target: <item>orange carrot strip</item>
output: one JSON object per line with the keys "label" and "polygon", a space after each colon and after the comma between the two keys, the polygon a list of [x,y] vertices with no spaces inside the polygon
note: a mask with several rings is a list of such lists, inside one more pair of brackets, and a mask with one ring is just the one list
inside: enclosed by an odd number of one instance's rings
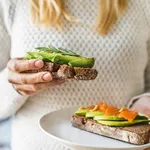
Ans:
{"label": "orange carrot strip", "polygon": [[107,105],[107,104],[102,104],[99,110],[106,112],[105,111],[108,106]]}
{"label": "orange carrot strip", "polygon": [[123,111],[118,115],[121,117],[128,120],[130,122],[131,122],[135,119],[138,114],[137,112],[129,110],[125,110]]}
{"label": "orange carrot strip", "polygon": [[98,109],[98,105],[94,105],[96,106],[91,110],[89,111],[97,111]]}
{"label": "orange carrot strip", "polygon": [[112,106],[108,106],[105,111],[105,114],[104,115],[108,116],[117,115],[119,113],[119,109],[116,107]]}
{"label": "orange carrot strip", "polygon": [[100,107],[105,103],[102,102],[100,102],[97,104],[99,109],[100,109]]}
{"label": "orange carrot strip", "polygon": [[94,109],[95,106],[93,104],[92,106],[88,106],[86,109],[90,110]]}

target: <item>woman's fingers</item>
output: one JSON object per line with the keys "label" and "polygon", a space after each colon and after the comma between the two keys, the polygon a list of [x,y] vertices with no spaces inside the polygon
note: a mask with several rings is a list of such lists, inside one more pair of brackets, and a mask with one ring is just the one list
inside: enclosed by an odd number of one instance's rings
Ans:
{"label": "woman's fingers", "polygon": [[29,70],[34,70],[42,68],[44,65],[43,61],[35,59],[31,60],[24,60],[20,58],[14,58],[16,59],[12,59],[8,62],[7,66],[9,70],[16,72],[21,72]]}
{"label": "woman's fingers", "polygon": [[9,71],[8,77],[8,81],[13,84],[32,84],[46,82],[52,81],[52,74],[48,72],[31,73],[20,73]]}
{"label": "woman's fingers", "polygon": [[23,95],[29,95],[33,93],[33,94],[42,89],[45,89],[53,87],[57,85],[59,85],[65,82],[65,79],[56,79],[58,80],[53,80],[50,82],[46,83],[32,84],[22,84],[24,85],[20,84],[15,84],[13,85],[16,90],[20,92],[18,93],[21,93],[21,95],[23,91]]}
{"label": "woman's fingers", "polygon": [[8,69],[8,81],[13,84],[14,88],[22,95],[26,95],[30,96],[35,95],[38,90],[49,88],[58,85],[59,85],[65,82],[65,79],[55,79],[53,80],[52,74],[49,72],[28,73],[24,73],[24,71],[33,70],[39,69],[43,67],[44,65],[43,61],[34,59],[35,60],[24,60],[21,58],[17,58],[15,59],[11,59],[8,63],[7,65]]}
{"label": "woman's fingers", "polygon": [[150,96],[144,96],[142,97],[136,101],[133,105],[131,109],[138,112],[146,115],[150,117]]}

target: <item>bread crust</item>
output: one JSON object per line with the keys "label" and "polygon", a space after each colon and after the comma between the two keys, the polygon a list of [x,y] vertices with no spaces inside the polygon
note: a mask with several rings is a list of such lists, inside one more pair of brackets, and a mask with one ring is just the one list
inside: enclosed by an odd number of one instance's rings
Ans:
{"label": "bread crust", "polygon": [[33,73],[45,71],[51,72],[53,76],[53,78],[64,78],[69,79],[86,80],[93,80],[97,77],[98,73],[96,69],[91,68],[87,68],[73,67],[66,65],[62,65],[50,62],[44,62],[44,64],[43,68],[42,68],[38,70],[31,70],[23,72],[25,73]]}
{"label": "bread crust", "polygon": [[149,143],[150,135],[150,124],[142,124],[126,127],[112,127],[100,124],[95,121],[91,119],[87,119],[84,117],[79,116],[75,115],[73,115],[71,121],[73,126],[80,129],[97,134],[104,136],[105,136],[119,140],[133,144],[137,145],[141,145],[144,144]]}

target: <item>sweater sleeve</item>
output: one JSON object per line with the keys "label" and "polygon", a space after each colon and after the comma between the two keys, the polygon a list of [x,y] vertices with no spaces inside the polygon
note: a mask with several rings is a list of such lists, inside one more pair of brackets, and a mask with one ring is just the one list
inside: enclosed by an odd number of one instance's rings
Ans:
{"label": "sweater sleeve", "polygon": [[148,58],[148,62],[145,72],[145,77],[144,75],[145,83],[145,89],[144,93],[136,96],[131,99],[128,104],[128,108],[131,108],[134,103],[140,98],[144,96],[150,96],[150,2],[149,0],[141,0],[140,3],[141,1],[140,6],[142,7],[144,14],[144,16],[146,20],[149,30],[149,31],[147,31],[149,35],[149,40],[148,38],[146,45],[147,43],[147,50]]}
{"label": "sweater sleeve", "polygon": [[150,38],[147,44],[148,56],[148,63],[147,67],[145,71],[145,89],[144,93],[136,96],[132,98],[128,104],[128,108],[131,108],[134,103],[139,99],[144,96],[150,96]]}
{"label": "sweater sleeve", "polygon": [[7,70],[6,66],[8,61],[10,58],[11,41],[5,25],[6,25],[7,14],[6,16],[3,10],[4,6],[4,0],[0,0],[0,119],[3,119],[10,116],[16,112],[25,102],[27,98],[20,95],[16,92],[10,83],[8,83],[7,78]]}

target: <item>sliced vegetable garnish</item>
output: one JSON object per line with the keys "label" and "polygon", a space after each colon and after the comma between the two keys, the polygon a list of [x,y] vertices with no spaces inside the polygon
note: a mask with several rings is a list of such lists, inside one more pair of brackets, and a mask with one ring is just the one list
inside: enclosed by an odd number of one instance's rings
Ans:
{"label": "sliced vegetable garnish", "polygon": [[84,57],[70,50],[68,50],[61,48],[56,48],[52,46],[47,46],[49,47],[39,47],[35,49],[38,51],[34,52],[33,51],[31,52],[27,52],[25,59],[39,59],[49,62],[51,62],[59,64],[64,64],[74,67],[93,68],[92,67],[94,66],[95,60],[93,57],[87,58],[88,57]]}
{"label": "sliced vegetable garnish", "polygon": [[118,120],[122,121],[126,119],[116,116],[105,116],[101,115],[103,116],[96,116],[95,115],[94,120],[103,120],[112,121],[110,120],[116,121],[120,121]]}
{"label": "sliced vegetable garnish", "polygon": [[124,111],[120,112],[119,117],[121,117],[126,119],[130,122],[131,122],[135,119],[138,114],[137,112],[129,110],[122,110]]}
{"label": "sliced vegetable garnish", "polygon": [[97,105],[98,105],[100,111],[100,107],[104,104],[103,102],[99,102]]}
{"label": "sliced vegetable garnish", "polygon": [[143,116],[137,115],[135,119],[136,120],[147,120],[149,119],[145,116]]}
{"label": "sliced vegetable garnish", "polygon": [[105,111],[105,115],[104,113],[105,116],[110,116],[117,115],[119,113],[119,109],[116,107],[112,106],[108,106]]}
{"label": "sliced vegetable garnish", "polygon": [[55,53],[59,53],[64,55],[77,56],[81,56],[79,55],[74,52],[70,50],[68,50],[61,48],[57,48],[51,45],[47,47],[37,47],[36,49],[41,52],[41,51],[44,52]]}
{"label": "sliced vegetable garnish", "polygon": [[[77,115],[81,115],[87,117],[85,118],[90,118],[97,121],[99,123],[100,123],[112,126],[126,126],[135,124],[140,123],[146,123],[150,122],[150,121],[147,117],[139,115],[137,112],[130,110],[129,110],[126,108],[122,108],[120,109],[116,107],[112,106],[110,106],[102,102],[101,102],[96,105],[90,106],[89,106],[86,108],[83,107],[79,109],[74,113]],[[119,123],[121,124],[118,124]]]}
{"label": "sliced vegetable garnish", "polygon": [[88,111],[89,113],[89,110],[85,109],[80,109],[82,110],[78,110],[74,113],[76,114],[74,115],[85,116]]}
{"label": "sliced vegetable garnish", "polygon": [[85,116],[87,118],[93,118],[95,116],[99,116],[104,115],[104,112],[100,112],[96,111],[93,112],[89,111],[91,112],[87,112]]}
{"label": "sliced vegetable garnish", "polygon": [[108,107],[107,104],[103,103],[99,109],[101,111],[105,112],[105,111],[107,108]]}
{"label": "sliced vegetable garnish", "polygon": [[[94,60],[95,62],[94,58],[81,58],[83,57],[79,58],[81,57],[77,58],[69,62],[68,63],[69,66],[76,67],[87,67],[92,68],[94,64]],[[88,67],[87,65],[88,63]]]}
{"label": "sliced vegetable garnish", "polygon": [[94,109],[95,106],[93,105],[91,106],[89,106],[85,109],[90,110]]}
{"label": "sliced vegetable garnish", "polygon": [[89,111],[97,111],[98,109],[98,105],[94,105],[96,106],[91,110]]}
{"label": "sliced vegetable garnish", "polygon": [[121,112],[125,110],[126,110],[128,109],[124,107],[120,109],[119,112]]}
{"label": "sliced vegetable garnish", "polygon": [[109,126],[122,127],[130,126],[133,125],[142,123],[146,123],[150,122],[150,120],[136,120],[132,122],[126,121],[107,121],[97,120],[98,123]]}

